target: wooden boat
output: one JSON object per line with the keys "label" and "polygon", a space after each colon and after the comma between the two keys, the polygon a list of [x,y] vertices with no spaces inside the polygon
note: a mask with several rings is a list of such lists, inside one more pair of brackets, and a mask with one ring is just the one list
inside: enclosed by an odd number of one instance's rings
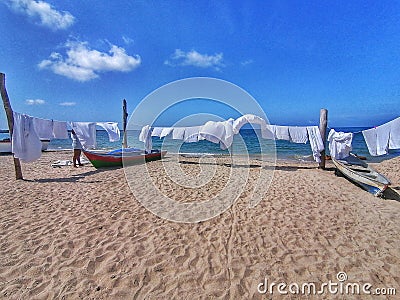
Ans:
{"label": "wooden boat", "polygon": [[382,194],[390,184],[389,180],[381,174],[375,170],[365,162],[360,159],[354,154],[350,153],[350,156],[344,159],[337,159],[331,158],[336,167],[338,171],[350,180],[364,189],[369,192],[377,196],[382,196]]}
{"label": "wooden boat", "polygon": [[[11,142],[9,138],[4,138],[6,139],[0,140],[0,153],[5,154],[13,153],[12,152],[12,147]],[[41,139],[42,147],[42,151],[43,151],[47,150],[50,140],[46,139]]]}
{"label": "wooden boat", "polygon": [[130,150],[128,148],[123,150],[119,149],[113,151],[91,150],[82,150],[85,155],[89,160],[95,168],[112,167],[122,167],[123,164],[127,165],[157,160],[161,159],[166,155],[167,151],[162,151],[154,150],[150,153],[146,153],[142,150],[134,149],[136,150]]}
{"label": "wooden boat", "polygon": [[42,151],[48,150],[47,149],[50,142],[50,140],[48,139],[42,139],[40,140],[42,144]]}
{"label": "wooden boat", "polygon": [[11,142],[9,138],[4,138],[6,139],[0,140],[0,153],[4,154],[11,153],[12,153],[12,151]]}

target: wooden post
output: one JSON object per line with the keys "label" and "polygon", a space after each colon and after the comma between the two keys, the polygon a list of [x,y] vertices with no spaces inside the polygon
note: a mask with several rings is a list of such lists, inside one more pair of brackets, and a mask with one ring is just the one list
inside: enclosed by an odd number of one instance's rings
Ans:
{"label": "wooden post", "polygon": [[127,123],[127,115],[128,117],[127,108],[127,103],[125,99],[123,99],[123,143],[122,147],[125,148],[127,148],[127,135],[126,131]]}
{"label": "wooden post", "polygon": [[[324,146],[325,149],[326,147],[326,133],[327,125],[328,113],[327,109],[321,109],[320,112],[320,121],[319,128]],[[321,153],[321,161],[319,164],[319,168],[324,169],[325,169],[326,153],[326,152],[324,149]]]}
{"label": "wooden post", "polygon": [[[3,102],[8,122],[9,133],[10,135],[10,139],[12,139],[13,127],[14,124],[13,113],[10,103],[5,84],[5,75],[4,73],[0,73],[0,85],[1,95]],[[16,179],[23,179],[23,178],[20,161],[19,159],[14,157],[14,153],[13,155],[14,165],[15,169]]]}

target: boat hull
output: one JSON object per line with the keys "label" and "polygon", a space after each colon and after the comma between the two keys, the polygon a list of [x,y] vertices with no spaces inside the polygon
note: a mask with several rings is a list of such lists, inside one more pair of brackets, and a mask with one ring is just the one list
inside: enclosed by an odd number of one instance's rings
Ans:
{"label": "boat hull", "polygon": [[41,139],[42,146],[41,150],[42,148],[42,151],[48,150],[47,149],[50,142],[50,140],[46,139]]}
{"label": "boat hull", "polygon": [[[11,154],[12,152],[12,147],[11,142],[8,138],[7,140],[1,140],[0,143],[0,153],[5,154]],[[50,142],[50,140],[47,140],[41,139],[42,146],[41,150],[43,151],[47,150],[48,146]]]}
{"label": "boat hull", "polygon": [[342,174],[347,178],[367,191],[377,196],[382,196],[382,194],[388,187],[390,185],[390,181],[381,174],[379,173],[366,163],[359,159],[352,153],[349,160],[338,160],[331,158],[336,167],[338,171]]}
{"label": "boat hull", "polygon": [[159,152],[145,154],[137,153],[139,154],[118,155],[114,155],[109,153],[105,153],[97,152],[93,151],[83,150],[83,152],[95,168],[120,167],[124,165],[128,165],[142,163],[162,159],[166,155],[167,151],[163,151]]}
{"label": "boat hull", "polygon": [[6,141],[0,141],[0,153],[5,154],[11,153],[12,152],[11,143],[12,142]]}

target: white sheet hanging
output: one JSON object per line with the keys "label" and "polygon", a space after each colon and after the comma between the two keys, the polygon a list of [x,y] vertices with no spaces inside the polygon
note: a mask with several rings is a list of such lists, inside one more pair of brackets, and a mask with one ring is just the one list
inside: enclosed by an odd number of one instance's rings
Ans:
{"label": "white sheet hanging", "polygon": [[154,127],[152,131],[151,136],[157,137],[161,137],[161,132],[162,134],[163,127]]}
{"label": "white sheet hanging", "polygon": [[115,142],[120,140],[120,131],[118,127],[118,123],[116,122],[98,122],[95,124],[105,129],[108,135],[110,143],[111,142]]}
{"label": "white sheet hanging", "polygon": [[38,118],[33,117],[32,119],[35,130],[40,139],[47,139],[49,140],[53,138],[53,121],[48,119],[44,119]]}
{"label": "white sheet hanging", "polygon": [[223,123],[224,122],[207,121],[204,125],[200,127],[199,134],[199,140],[205,140],[210,141],[210,142],[219,144],[223,139],[224,141],[225,133],[225,127]]}
{"label": "white sheet hanging", "polygon": [[200,129],[201,126],[195,126],[191,127],[186,127],[185,129],[184,138],[184,142],[190,143],[193,142],[197,142],[198,140],[199,133]]}
{"label": "white sheet hanging", "polygon": [[35,129],[36,133],[37,133],[40,139],[46,139],[50,140],[55,138],[56,139],[68,139],[68,137],[67,122],[63,121],[53,121],[55,120],[37,118],[33,117],[33,122]]}
{"label": "white sheet hanging", "polygon": [[163,128],[161,132],[160,137],[161,138],[168,136],[173,130],[173,128],[171,127],[166,127],[164,128]]}
{"label": "white sheet hanging", "polygon": [[309,139],[311,148],[313,155],[315,161],[319,163],[320,161],[321,163],[321,154],[320,152],[324,150],[324,146],[320,132],[318,126],[308,126],[307,129]]}
{"label": "white sheet hanging", "polygon": [[53,138],[58,139],[68,139],[68,133],[67,126],[67,122],[63,121],[53,121]]}
{"label": "white sheet hanging", "polygon": [[265,126],[261,126],[261,132],[262,138],[267,139],[275,139],[275,135],[276,127],[275,125],[266,124]]}
{"label": "white sheet hanging", "polygon": [[232,125],[233,127],[233,132],[234,134],[238,134],[240,130],[244,125],[248,123],[252,124],[256,124],[260,125],[261,129],[266,128],[266,124],[267,125],[265,120],[258,116],[250,114],[246,114],[242,116],[233,121]]}
{"label": "white sheet hanging", "polygon": [[276,125],[275,128],[275,137],[276,139],[285,140],[290,140],[289,131],[289,126],[280,126]]}
{"label": "white sheet hanging", "polygon": [[233,126],[234,119],[231,118],[223,122],[225,129],[225,135],[223,143],[220,143],[220,146],[222,150],[224,150],[228,149],[232,145],[234,137],[234,133]]}
{"label": "white sheet hanging", "polygon": [[26,163],[32,162],[40,158],[41,154],[42,145],[39,137],[36,132],[34,127],[33,118],[27,115],[14,112],[13,113],[14,122],[12,138],[12,151],[15,157]]}
{"label": "white sheet hanging", "polygon": [[182,140],[184,139],[185,131],[185,127],[175,127],[174,129],[173,127],[172,138],[175,139]]}
{"label": "white sheet hanging", "polygon": [[370,154],[374,156],[384,155],[387,154],[389,149],[400,149],[400,117],[391,121],[371,129],[363,130],[362,132]]}
{"label": "white sheet hanging", "polygon": [[225,150],[231,146],[233,141],[233,119],[229,119],[229,120],[217,122],[213,121],[210,121],[200,127],[199,134],[199,140],[204,139],[214,143],[220,144],[221,149]]}
{"label": "white sheet hanging", "polygon": [[350,152],[352,149],[352,145],[353,133],[336,132],[334,129],[331,129],[328,135],[328,138],[330,154],[333,158],[338,159],[343,159],[349,156]]}
{"label": "white sheet hanging", "polygon": [[391,126],[389,142],[389,149],[400,149],[400,117],[391,121]]}
{"label": "white sheet hanging", "polygon": [[289,129],[290,141],[294,143],[304,143],[304,144],[308,142],[308,137],[307,128],[305,127],[289,126]]}
{"label": "white sheet hanging", "polygon": [[384,124],[377,127],[376,126],[377,142],[377,155],[384,155],[388,153],[389,146],[390,128],[391,130],[390,122]]}
{"label": "white sheet hanging", "polygon": [[146,151],[151,151],[152,147],[152,141],[151,128],[149,125],[145,125],[144,128],[143,126],[139,135],[139,141],[144,142],[144,146]]}
{"label": "white sheet hanging", "polygon": [[373,156],[377,156],[377,136],[376,129],[374,128],[370,128],[372,129],[363,130],[362,133],[368,149],[369,153]]}
{"label": "white sheet hanging", "polygon": [[86,149],[96,148],[96,123],[92,122],[72,122],[71,125],[72,128],[75,132],[83,147]]}

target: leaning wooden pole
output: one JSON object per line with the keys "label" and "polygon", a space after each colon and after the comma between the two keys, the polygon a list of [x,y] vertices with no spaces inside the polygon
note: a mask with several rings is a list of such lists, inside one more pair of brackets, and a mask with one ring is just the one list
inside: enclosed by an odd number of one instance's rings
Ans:
{"label": "leaning wooden pole", "polygon": [[123,99],[123,132],[123,148],[127,148],[127,135],[126,131],[127,123],[127,115],[128,117],[127,108],[127,103],[125,99]]}
{"label": "leaning wooden pole", "polygon": [[[319,128],[321,135],[324,147],[325,149],[326,147],[326,134],[328,115],[328,110],[326,109],[321,109],[320,112],[320,121]],[[324,149],[321,153],[321,161],[319,164],[319,168],[324,169],[325,169],[326,157],[326,152]]]}
{"label": "leaning wooden pole", "polygon": [[[10,137],[12,140],[12,136],[14,124],[13,112],[10,103],[5,84],[5,75],[4,73],[0,73],[0,85],[1,95],[3,102],[8,122],[8,125]],[[20,160],[13,155],[14,165],[15,169],[16,179],[23,179],[22,171],[21,167]]]}

